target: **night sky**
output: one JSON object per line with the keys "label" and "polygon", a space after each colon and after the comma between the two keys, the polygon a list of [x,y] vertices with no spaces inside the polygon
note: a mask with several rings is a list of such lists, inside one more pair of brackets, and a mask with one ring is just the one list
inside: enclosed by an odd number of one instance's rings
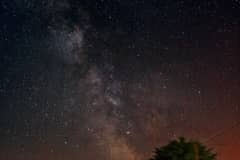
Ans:
{"label": "night sky", "polygon": [[171,140],[181,136],[198,140],[217,151],[219,160],[239,160],[240,136],[240,0],[234,0],[136,0],[0,0],[0,160],[7,160],[118,160],[146,160],[150,158],[154,148],[166,144]]}

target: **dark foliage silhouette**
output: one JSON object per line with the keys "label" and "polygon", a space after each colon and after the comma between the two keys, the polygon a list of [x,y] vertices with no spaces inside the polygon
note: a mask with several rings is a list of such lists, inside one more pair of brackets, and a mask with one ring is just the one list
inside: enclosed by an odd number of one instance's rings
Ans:
{"label": "dark foliage silhouette", "polygon": [[187,141],[186,139],[181,137],[181,138],[172,141],[168,144],[159,148],[156,148],[156,149],[153,156],[150,160],[216,160],[216,154],[210,149],[209,149],[205,146],[199,142],[191,140]]}

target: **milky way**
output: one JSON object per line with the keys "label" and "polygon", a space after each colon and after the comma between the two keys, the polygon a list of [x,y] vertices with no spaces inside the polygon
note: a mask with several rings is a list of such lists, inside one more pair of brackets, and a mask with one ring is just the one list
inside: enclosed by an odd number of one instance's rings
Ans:
{"label": "milky way", "polygon": [[219,154],[219,159],[239,160],[237,150],[240,146],[239,134],[240,110],[239,92],[240,88],[239,41],[240,34],[239,17],[240,4],[237,0],[226,3],[214,1],[178,1],[174,2],[142,1],[104,1],[46,0],[41,1],[31,0],[15,0],[11,1],[3,0],[1,6],[0,49],[1,53],[0,70],[0,100],[1,104],[0,121],[0,159],[20,160],[56,159],[60,160],[91,159],[108,160],[141,160],[150,158],[154,148],[166,144],[170,140],[181,136],[196,139],[213,148]]}

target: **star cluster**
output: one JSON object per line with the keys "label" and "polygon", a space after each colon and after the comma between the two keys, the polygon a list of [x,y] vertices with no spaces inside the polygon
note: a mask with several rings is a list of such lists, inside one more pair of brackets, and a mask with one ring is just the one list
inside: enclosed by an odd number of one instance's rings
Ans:
{"label": "star cluster", "polygon": [[240,131],[239,127],[240,63],[239,47],[240,21],[239,15],[240,5],[239,0],[221,1],[192,1],[183,0],[177,1],[135,0],[131,1],[123,0],[83,0],[79,1],[75,0],[16,0],[10,1],[2,0],[0,4],[0,17],[1,21],[0,32],[0,110],[0,159],[20,160],[57,159],[67,160],[84,159],[89,160],[97,158],[101,160],[137,160],[149,159],[154,148],[165,143],[174,138],[181,136],[197,139],[216,149],[220,159],[238,160],[239,136]]}

